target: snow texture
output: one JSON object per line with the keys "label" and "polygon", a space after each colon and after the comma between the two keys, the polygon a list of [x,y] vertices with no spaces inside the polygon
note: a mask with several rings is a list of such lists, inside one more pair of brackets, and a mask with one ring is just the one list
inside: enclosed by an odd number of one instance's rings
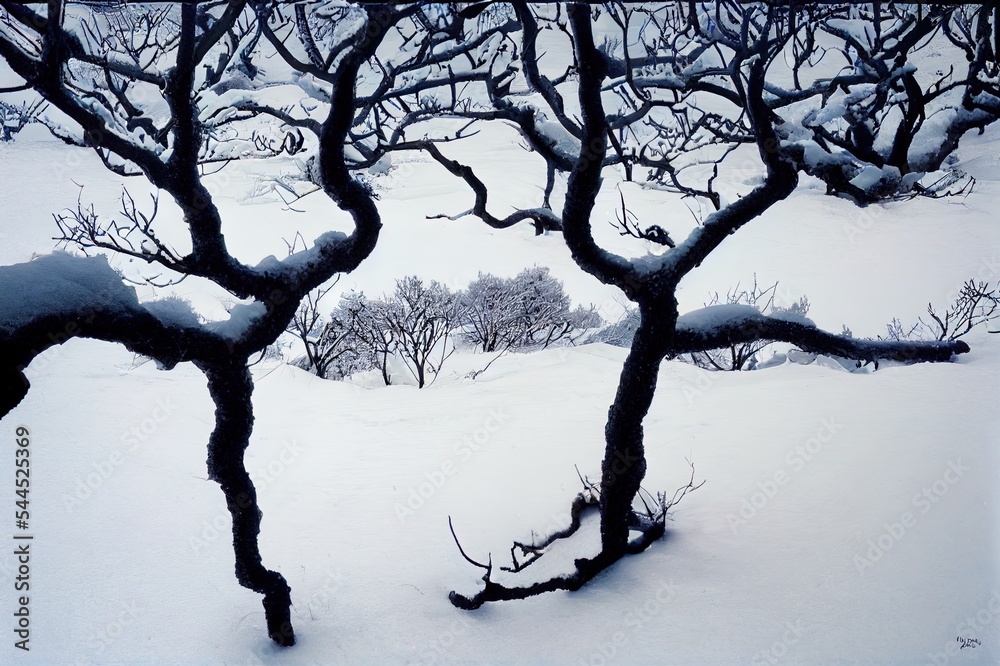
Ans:
{"label": "snow texture", "polygon": [[61,252],[38,257],[30,262],[0,267],[0,284],[4,285],[0,293],[0,329],[9,332],[28,325],[33,321],[50,316],[78,316],[88,311],[100,310],[113,313],[133,311],[139,307],[134,288],[125,285],[104,256],[80,257]]}
{"label": "snow texture", "polygon": [[[467,376],[487,361],[482,354],[457,353],[432,388],[324,381],[275,361],[255,367],[255,423],[246,459],[263,509],[263,563],[288,576],[299,645],[280,651],[266,639],[260,598],[234,581],[229,514],[217,485],[206,480],[205,453],[214,411],[202,374],[187,363],[163,374],[120,347],[83,339],[46,351],[26,369],[33,390],[3,422],[8,444],[19,424],[31,431],[32,515],[39,517],[31,594],[32,645],[19,664],[53,664],[626,664],[994,664],[1000,662],[1000,575],[995,535],[1000,441],[996,403],[1000,336],[975,331],[968,339],[973,351],[954,363],[882,368],[864,375],[838,371],[835,360],[781,349],[751,372],[713,373],[676,361],[664,362],[644,429],[648,463],[644,488],[669,492],[688,480],[688,457],[707,484],[676,507],[665,539],[572,594],[557,593],[466,613],[449,606],[447,591],[475,592],[482,574],[459,555],[447,527],[450,516],[469,555],[501,565],[513,541],[564,527],[580,473],[596,479],[605,445],[604,426],[627,350],[602,344],[502,356],[473,382]],[[923,199],[860,210],[808,183],[730,238],[683,281],[676,298],[683,311],[753,275],[809,297],[817,326],[837,332],[847,322],[858,337],[877,335],[891,316],[914,320],[971,276],[995,281],[1000,275],[998,132],[963,142],[961,167],[977,177],[977,189],[961,202]],[[24,131],[0,152],[5,220],[0,230],[0,330],[93,303],[124,311],[140,304],[103,257],[28,256],[52,251],[51,211],[75,204],[83,180],[90,195],[114,202],[123,184],[92,153],[80,152],[81,167],[67,169],[65,144]],[[468,221],[426,220],[469,196],[434,169],[416,168],[381,197],[384,228],[373,256],[340,282],[337,289],[384,293],[404,274],[465,285],[481,271],[510,276],[531,265],[548,266],[575,302],[595,302],[607,321],[618,321],[628,301],[578,269],[558,235],[536,237],[528,224],[499,233]],[[249,265],[282,251],[295,230],[312,239],[331,229],[349,230],[350,220],[318,196],[302,200],[303,216],[274,205],[244,206],[220,195],[228,246]],[[469,143],[454,144],[454,159],[490,158],[476,173],[511,202],[535,201],[545,172],[524,155],[510,131],[488,126]],[[602,245],[626,258],[647,252],[608,225],[621,201],[612,181],[597,198],[594,229]],[[698,227],[681,202],[654,192],[628,201],[641,220],[671,219],[677,238]],[[715,306],[685,313],[680,325],[696,329],[759,315],[749,306]],[[204,320],[225,318],[219,293],[187,281],[177,287]],[[10,613],[18,562],[11,548],[0,553],[0,600]],[[574,541],[549,567],[593,552],[600,535],[590,521]],[[246,161],[226,167],[230,190],[254,183],[263,165]],[[218,329],[237,336],[264,307],[240,304]],[[718,185],[732,200],[745,191],[745,173],[721,170]],[[192,321],[182,302],[143,305],[164,320]],[[929,151],[944,118],[929,117],[914,151]],[[14,479],[14,455],[0,456],[0,478]],[[839,160],[807,141],[807,158]],[[978,646],[958,651],[956,639],[977,640]]]}
{"label": "snow texture", "polygon": [[190,302],[181,298],[175,296],[155,300],[142,302],[142,306],[164,324],[168,326],[183,328],[197,328],[201,323]]}
{"label": "snow texture", "polygon": [[266,314],[267,308],[264,303],[254,302],[237,304],[231,308],[229,319],[205,323],[205,327],[212,332],[232,340],[237,340],[243,337],[247,331],[257,319]]}
{"label": "snow texture", "polygon": [[759,310],[752,306],[744,304],[720,304],[706,307],[683,314],[678,318],[677,329],[696,333],[706,334],[714,330],[727,325],[738,325],[742,322],[757,320],[762,316]]}

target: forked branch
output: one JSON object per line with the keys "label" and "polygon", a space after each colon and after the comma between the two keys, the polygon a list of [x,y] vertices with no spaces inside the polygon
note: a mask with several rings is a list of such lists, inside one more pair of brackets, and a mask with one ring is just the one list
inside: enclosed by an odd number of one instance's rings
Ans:
{"label": "forked branch", "polygon": [[492,228],[501,229],[508,228],[521,221],[533,220],[537,235],[545,231],[563,231],[562,220],[548,208],[538,208],[518,210],[504,218],[498,218],[487,211],[488,191],[486,185],[476,175],[471,168],[443,155],[434,142],[424,141],[418,145],[452,174],[463,179],[475,193],[475,202],[472,208],[457,216],[435,215],[428,219],[442,218],[453,219],[466,215],[476,215]]}
{"label": "forked branch", "polygon": [[[492,580],[494,565],[490,554],[487,565],[477,561],[465,552],[456,534],[451,517],[449,517],[449,529],[464,560],[485,571],[482,578],[485,587],[471,597],[452,591],[448,597],[454,606],[467,610],[473,610],[488,602],[521,599],[556,590],[575,591],[620,558],[602,551],[594,558],[575,559],[573,572],[521,587],[510,587]],[[666,493],[658,492],[655,497],[641,489],[636,499],[642,506],[641,510],[634,507],[629,519],[629,529],[639,534],[629,542],[624,554],[636,554],[642,552],[665,534],[666,519],[671,508],[675,506],[689,493],[701,487],[706,482],[694,483],[695,467],[689,460],[691,475],[687,484],[679,488],[668,498]],[[584,489],[575,497],[570,510],[571,521],[569,526],[530,543],[515,542],[511,548],[512,567],[499,567],[502,571],[517,574],[541,558],[556,541],[569,538],[580,530],[584,514],[600,510],[600,487],[585,477],[579,476]]]}
{"label": "forked branch", "polygon": [[119,213],[120,219],[102,220],[93,204],[86,206],[82,203],[82,191],[75,209],[67,209],[53,216],[61,234],[57,240],[83,248],[95,248],[106,249],[151,263],[156,263],[183,274],[185,267],[184,260],[157,236],[153,226],[159,209],[159,194],[150,194],[151,209],[147,212],[139,208],[129,191],[123,188]]}
{"label": "forked branch", "polygon": [[629,236],[671,248],[675,248],[675,243],[666,230],[655,224],[643,229],[639,226],[638,217],[627,208],[623,193],[619,191],[621,202],[621,210],[616,212],[616,225],[621,236]]}

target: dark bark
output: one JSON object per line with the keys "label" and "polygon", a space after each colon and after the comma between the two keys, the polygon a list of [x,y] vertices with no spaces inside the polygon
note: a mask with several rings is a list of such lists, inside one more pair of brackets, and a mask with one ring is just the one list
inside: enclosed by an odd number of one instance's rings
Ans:
{"label": "dark bark", "polygon": [[673,355],[721,348],[761,340],[789,342],[805,351],[834,355],[862,361],[943,362],[949,361],[954,355],[968,353],[971,348],[963,341],[883,341],[850,338],[829,333],[806,323],[777,319],[760,314],[752,317],[744,316],[709,331],[689,329],[682,326],[678,327],[670,351]]}
{"label": "dark bark", "polygon": [[[598,246],[592,235],[591,216],[600,186],[607,148],[607,120],[601,99],[601,84],[606,74],[604,59],[594,43],[589,11],[585,6],[569,5],[568,12],[574,38],[580,78],[579,94],[583,123],[580,154],[569,176],[562,218],[564,238],[577,264],[603,282],[619,286],[632,298],[639,300],[642,319],[624,366],[615,399],[610,408],[605,433],[606,445],[602,468],[600,499],[602,550],[595,558],[576,560],[576,570],[568,575],[555,577],[526,587],[507,587],[490,580],[492,566],[469,561],[485,569],[485,588],[471,598],[452,591],[450,598],[453,604],[464,609],[474,609],[489,601],[520,599],[554,590],[575,590],[625,555],[648,547],[652,538],[640,538],[632,549],[629,545],[630,529],[644,530],[632,507],[646,470],[642,423],[655,393],[658,369],[671,343],[677,316],[673,291],[676,281],[656,279],[639,281],[637,273],[629,261]],[[661,524],[651,527],[661,536]]]}
{"label": "dark bark", "polygon": [[632,504],[646,471],[642,422],[649,409],[655,392],[659,367],[671,340],[676,313],[673,318],[647,308],[641,308],[641,321],[624,364],[614,402],[610,407],[605,431],[606,445],[602,466],[601,487],[601,515],[602,557],[618,560],[626,551],[632,514]]}
{"label": "dark bark", "polygon": [[393,15],[387,7],[367,7],[368,20],[366,29],[358,34],[352,48],[344,55],[334,74],[325,78],[333,83],[329,114],[320,128],[318,164],[320,185],[325,193],[343,210],[350,214],[355,224],[355,230],[348,239],[323,246],[319,261],[303,270],[300,298],[309,291],[332,277],[335,272],[350,272],[369,256],[376,245],[381,228],[381,217],[369,192],[350,175],[345,156],[345,145],[354,120],[357,78],[362,64],[373,54],[392,25]]}
{"label": "dark bark", "polygon": [[[545,231],[562,231],[562,221],[549,208],[542,208],[519,210],[502,219],[494,216],[487,209],[488,191],[486,185],[475,174],[471,168],[443,155],[438,147],[432,141],[422,141],[416,144],[451,173],[465,180],[476,196],[474,204],[467,214],[476,215],[492,228],[505,229],[525,220],[533,220],[538,233]],[[548,194],[551,190],[550,185],[546,191],[545,199],[548,200]]]}
{"label": "dark bark", "polygon": [[[209,441],[208,474],[221,485],[232,517],[236,575],[241,584],[262,594],[269,636],[282,647],[296,642],[290,621],[290,591],[282,575],[264,568],[256,541],[261,525],[255,490],[242,461],[252,427],[252,382],[246,368],[247,357],[274,341],[285,329],[303,296],[338,272],[353,271],[371,252],[379,236],[380,217],[369,193],[351,177],[344,160],[344,149],[356,110],[355,87],[360,66],[372,55],[397,16],[385,7],[367,7],[368,25],[342,53],[333,71],[319,74],[333,85],[330,113],[323,124],[308,125],[319,134],[318,180],[325,193],[352,216],[357,227],[349,238],[324,241],[310,263],[266,270],[245,266],[229,254],[222,231],[222,219],[202,181],[201,159],[209,133],[200,119],[199,87],[205,85],[198,73],[204,67],[208,78],[219,74],[234,51],[215,59],[208,52],[232,32],[247,3],[241,0],[230,2],[220,17],[215,19],[196,3],[182,3],[175,63],[163,76],[148,74],[126,63],[89,55],[79,39],[51,17],[61,15],[64,3],[52,0],[44,17],[16,3],[0,0],[16,31],[24,32],[24,41],[0,35],[0,56],[27,84],[82,129],[85,143],[95,149],[107,166],[110,153],[138,167],[153,185],[168,192],[180,207],[190,233],[191,255],[161,264],[181,274],[204,276],[240,298],[253,298],[267,310],[236,339],[225,338],[205,328],[168,327],[141,306],[124,297],[105,302],[98,293],[68,311],[33,317],[0,337],[0,418],[16,406],[29,388],[22,371],[42,350],[76,336],[113,341],[153,358],[169,369],[181,361],[193,361],[205,372],[216,408],[216,426]],[[171,137],[172,148],[166,161],[133,136],[121,135],[92,108],[92,101],[112,110],[102,92],[80,89],[72,62],[83,61],[128,78],[145,81],[159,87],[171,116],[161,135]],[[23,44],[41,42],[41,54]],[[140,257],[155,262],[155,254]]]}
{"label": "dark bark", "polygon": [[263,603],[268,634],[280,646],[294,646],[295,638],[290,618],[290,588],[281,574],[264,568],[258,545],[261,519],[255,488],[244,465],[244,453],[248,445],[254,419],[251,398],[254,383],[244,360],[231,359],[220,362],[198,364],[208,379],[208,388],[216,407],[216,426],[209,439],[208,469],[209,478],[219,483],[232,517],[236,576],[241,585],[264,595]]}
{"label": "dark bark", "polygon": [[798,176],[795,163],[781,150],[781,144],[774,127],[775,118],[764,102],[767,65],[765,54],[757,53],[757,58],[750,63],[746,83],[742,82],[738,61],[733,64],[733,86],[743,91],[745,108],[752,127],[759,155],[766,168],[765,181],[745,196],[714,214],[671,253],[675,259],[672,263],[672,278],[677,281],[696,267],[730,235],[780,201],[788,197],[797,188]]}
{"label": "dark bark", "polygon": [[[646,471],[642,422],[654,397],[659,367],[672,341],[677,315],[673,292],[674,282],[658,280],[638,283],[630,262],[600,248],[593,239],[590,218],[600,186],[602,167],[606,150],[607,121],[601,100],[601,83],[605,75],[604,60],[595,47],[588,8],[571,4],[568,11],[574,37],[580,74],[580,99],[583,121],[582,150],[569,178],[563,215],[565,239],[577,264],[606,283],[619,285],[640,302],[641,321],[623,368],[615,399],[609,410],[605,433],[606,443],[600,487],[601,535],[602,549],[595,558],[577,560],[575,573],[557,577],[523,588],[509,588],[490,580],[492,565],[478,565],[486,569],[484,589],[472,598],[453,592],[449,598],[459,608],[474,609],[488,601],[519,599],[554,590],[576,590],[603,570],[630,552],[629,535],[632,528],[643,531],[632,505]],[[647,547],[652,539],[640,539],[634,551]]]}
{"label": "dark bark", "polygon": [[485,578],[486,587],[471,598],[454,591],[449,594],[449,599],[455,607],[465,610],[474,610],[481,607],[485,603],[493,601],[506,601],[522,599],[548,592],[560,590],[571,591],[578,590],[598,572],[594,571],[587,576],[579,571],[572,574],[552,578],[524,587],[507,587]]}
{"label": "dark bark", "polygon": [[86,337],[121,343],[131,350],[151,356],[168,368],[182,361],[194,360],[208,377],[210,394],[216,406],[216,426],[209,440],[208,476],[221,485],[232,515],[237,578],[242,585],[265,595],[264,604],[269,634],[279,645],[293,645],[294,637],[290,622],[290,590],[281,575],[263,568],[257,544],[261,520],[254,488],[243,464],[243,454],[248,444],[253,421],[251,398],[253,384],[246,366],[246,355],[235,354],[229,341],[200,329],[183,329],[165,326],[137,304],[133,312],[105,311],[98,293],[90,307],[83,303],[76,312],[41,317],[0,339],[5,364],[0,369],[0,418],[10,412],[23,398],[29,386],[22,370],[41,351],[75,337]]}
{"label": "dark bark", "polygon": [[545,100],[557,120],[568,133],[577,138],[582,138],[582,130],[574,123],[569,121],[565,109],[564,101],[552,81],[540,73],[538,66],[537,40],[539,33],[539,27],[532,11],[526,2],[519,0],[512,3],[516,15],[522,26],[522,48],[523,52],[521,60],[523,64],[525,78],[533,90],[537,91]]}
{"label": "dark bark", "polygon": [[[17,329],[8,333],[0,333],[0,353],[6,366],[22,370],[37,356],[47,349],[77,337],[96,339],[121,344],[131,351],[153,358],[165,368],[171,368],[180,362],[228,356],[233,348],[232,342],[202,329],[167,326],[138,304],[128,311],[121,309],[109,309],[101,301],[100,294],[95,294],[92,303],[80,303],[78,309],[71,312],[47,314],[22,323]],[[32,302],[25,302],[25,308],[31,312]],[[0,412],[1,417],[7,412]]]}
{"label": "dark bark", "polygon": [[568,178],[566,198],[562,215],[565,240],[576,263],[586,271],[605,283],[619,286],[632,299],[637,294],[633,268],[627,260],[599,247],[592,236],[591,216],[600,187],[604,161],[607,150],[607,121],[601,97],[601,86],[607,72],[603,56],[595,46],[589,8],[581,5],[569,5],[568,12],[574,37],[579,76],[579,99],[583,124],[580,154]]}
{"label": "dark bark", "polygon": [[[762,316],[740,317],[711,331],[696,331],[678,324],[675,293],[678,282],[738,230],[790,195],[798,185],[797,157],[783,146],[775,127],[782,122],[765,99],[767,69],[785,46],[787,36],[772,30],[773,4],[765,24],[756,23],[759,37],[748,37],[748,20],[743,20],[743,34],[732,33],[727,45],[735,51],[730,64],[714,73],[728,75],[733,88],[724,96],[744,109],[749,126],[748,141],[754,141],[767,174],[762,185],[711,216],[682,242],[655,261],[632,262],[598,247],[592,235],[591,219],[603,169],[609,164],[607,145],[611,123],[602,105],[602,88],[609,64],[595,46],[589,7],[572,4],[567,9],[574,45],[581,116],[580,153],[572,167],[562,217],[564,237],[576,264],[605,283],[618,286],[639,305],[640,322],[621,373],[616,395],[608,413],[600,488],[601,550],[595,558],[576,560],[574,572],[524,587],[507,587],[490,579],[493,565],[476,562],[462,552],[469,562],[485,570],[485,588],[470,597],[453,592],[450,601],[460,608],[473,609],[489,601],[520,599],[554,590],[575,590],[627,554],[640,552],[664,534],[665,524],[633,509],[646,469],[643,422],[655,394],[659,367],[666,355],[710,349],[758,340],[787,340],[805,349],[865,360],[944,361],[969,350],[964,342],[885,342],[851,339],[826,333],[804,322],[791,322]],[[515,574],[540,556],[543,547],[574,532],[579,523],[575,513],[572,528],[520,549],[531,556],[526,563],[519,563],[513,549]],[[561,99],[554,99],[542,79],[532,83],[557,115],[562,109]],[[905,119],[911,129],[919,122],[921,109],[917,104]],[[543,154],[550,169],[565,170],[563,164]],[[485,187],[478,181],[472,189],[485,201]],[[519,7],[521,21],[526,22],[526,8]],[[525,66],[526,77],[539,79]],[[662,504],[664,515],[673,502]],[[525,46],[525,58],[535,55]],[[685,489],[695,489],[693,478]],[[457,165],[452,172],[462,176]]]}
{"label": "dark bark", "polygon": [[16,367],[6,366],[0,369],[0,417],[4,416],[17,406],[26,395],[30,385],[24,373]]}

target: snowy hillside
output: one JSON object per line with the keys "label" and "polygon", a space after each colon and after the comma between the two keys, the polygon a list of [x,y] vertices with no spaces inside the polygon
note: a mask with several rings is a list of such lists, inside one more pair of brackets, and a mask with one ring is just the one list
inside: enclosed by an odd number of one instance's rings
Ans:
{"label": "snowy hillside", "polygon": [[[556,664],[994,663],[1000,659],[1000,560],[997,556],[996,475],[1000,465],[1000,419],[995,408],[1000,338],[980,330],[968,337],[973,350],[954,363],[883,368],[869,375],[795,363],[756,372],[709,373],[679,362],[666,362],[646,427],[649,467],[645,488],[671,491],[687,481],[687,457],[707,484],[678,505],[665,539],[640,556],[625,559],[577,593],[556,593],[465,613],[447,603],[450,589],[473,593],[480,573],[461,558],[447,528],[450,515],[469,555],[504,557],[513,541],[565,525],[580,473],[598,474],[606,410],[616,386],[625,350],[599,344],[503,357],[474,381],[461,376],[489,359],[467,353],[453,359],[435,385],[425,390],[323,381],[283,364],[255,367],[257,421],[247,460],[265,511],[261,541],[264,561],[285,574],[291,586],[299,645],[282,651],[267,640],[259,598],[233,580],[228,514],[219,487],[205,478],[205,445],[213,420],[203,375],[188,365],[164,373],[109,344],[77,340],[44,353],[27,369],[33,390],[2,426],[9,443],[19,425],[32,433],[32,652],[16,654],[17,664],[105,664],[551,663]],[[778,281],[789,300],[808,295],[817,325],[874,336],[892,316],[914,321],[930,300],[940,304],[969,276],[996,280],[1000,254],[998,145],[994,132],[971,143],[960,155],[979,183],[969,198],[874,206],[872,218],[808,185],[732,238],[681,287],[682,310],[693,309],[742,280]],[[577,269],[558,236],[535,237],[527,224],[502,233],[472,220],[426,220],[426,214],[459,212],[467,203],[433,167],[421,166],[389,178],[380,206],[386,225],[376,253],[337,287],[379,294],[408,273],[462,287],[481,270],[509,276],[533,264],[549,266],[576,302],[594,302],[609,321],[620,316],[624,299]],[[68,176],[51,178],[52,165],[66,159],[62,144],[25,131],[16,143],[0,145],[4,187],[0,258],[7,265],[52,250],[51,213],[75,204],[77,189]],[[234,249],[263,258],[281,246],[267,225],[278,205],[238,203],[254,164],[228,166],[233,196],[223,203]],[[529,177],[517,177],[519,150],[499,134],[489,137],[492,182],[506,181],[510,203],[538,196]],[[121,186],[89,155],[73,175],[91,198],[111,205]],[[653,194],[625,185],[637,214],[681,232],[693,219],[665,208]],[[8,547],[0,558],[4,613],[11,613],[17,561]],[[208,313],[222,311],[217,295],[183,283],[175,291]],[[563,561],[597,552],[596,524],[588,524]],[[305,239],[329,227],[317,213],[300,214]],[[597,214],[612,221],[617,193],[606,186]],[[14,479],[11,447],[0,461],[0,478]],[[625,243],[597,220],[601,241]],[[3,663],[14,663],[14,649],[5,644]]]}

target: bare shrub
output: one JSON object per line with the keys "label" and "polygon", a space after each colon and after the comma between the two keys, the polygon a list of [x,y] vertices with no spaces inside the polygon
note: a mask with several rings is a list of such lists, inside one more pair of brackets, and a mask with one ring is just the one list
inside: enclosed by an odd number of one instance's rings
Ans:
{"label": "bare shrub", "polygon": [[1000,317],[1000,284],[991,287],[988,282],[968,279],[963,284],[954,300],[945,310],[940,311],[929,302],[927,308],[928,322],[919,317],[917,323],[906,326],[896,317],[886,325],[886,335],[880,339],[900,341],[905,340],[922,340],[953,341],[962,337],[978,326]]}
{"label": "bare shrub", "polygon": [[481,273],[460,295],[459,322],[463,339],[484,352],[503,351],[509,349],[545,348],[557,342],[575,342],[583,331],[598,327],[604,322],[595,308],[579,305],[572,310],[561,281],[551,275],[547,267],[533,267],[524,270],[513,278],[501,278],[494,275]]}
{"label": "bare shrub", "polygon": [[30,124],[41,122],[39,116],[44,107],[44,103],[40,100],[30,104],[26,102],[19,104],[13,104],[8,102],[0,101],[0,141],[7,142],[12,141],[15,135]]}
{"label": "bare shrub", "polygon": [[411,373],[420,389],[432,383],[439,373],[444,362],[455,350],[450,338],[457,324],[458,299],[447,287],[435,281],[425,284],[420,278],[410,276],[398,281],[394,292],[389,296],[376,300],[368,299],[363,293],[349,294],[342,299],[341,306],[349,330],[362,357],[370,360],[371,367],[379,368],[386,386],[391,384],[390,359],[399,359]]}

